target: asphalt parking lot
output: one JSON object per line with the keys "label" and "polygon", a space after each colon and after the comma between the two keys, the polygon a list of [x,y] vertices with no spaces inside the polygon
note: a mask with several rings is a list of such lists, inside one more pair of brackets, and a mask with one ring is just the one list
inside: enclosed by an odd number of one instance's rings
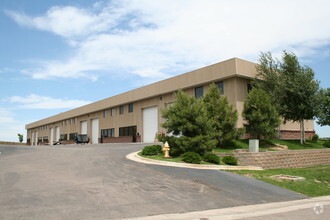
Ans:
{"label": "asphalt parking lot", "polygon": [[305,196],[253,179],[222,171],[210,170],[199,170],[184,168],[168,167],[136,163],[125,158],[127,154],[143,148],[144,144],[103,144],[101,145],[82,145],[26,147],[18,146],[0,146],[0,219],[113,219],[138,217],[172,213],[178,213],[230,207],[292,200],[306,198]]}

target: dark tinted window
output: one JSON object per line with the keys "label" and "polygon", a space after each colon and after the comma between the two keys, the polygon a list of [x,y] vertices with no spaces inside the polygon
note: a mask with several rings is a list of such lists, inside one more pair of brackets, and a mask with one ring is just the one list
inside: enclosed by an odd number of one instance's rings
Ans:
{"label": "dark tinted window", "polygon": [[203,87],[199,87],[195,88],[195,97],[198,98],[203,97]]}
{"label": "dark tinted window", "polygon": [[126,127],[120,127],[119,130],[119,136],[134,136],[132,135],[136,134],[136,126],[130,126]]}
{"label": "dark tinted window", "polygon": [[216,84],[220,91],[220,94],[224,94],[224,83],[223,82],[220,82],[216,83]]}

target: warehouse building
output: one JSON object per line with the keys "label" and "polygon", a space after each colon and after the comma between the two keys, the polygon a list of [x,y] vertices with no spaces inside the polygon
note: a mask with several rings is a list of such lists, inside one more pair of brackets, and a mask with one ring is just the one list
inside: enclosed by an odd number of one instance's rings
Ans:
{"label": "warehouse building", "polygon": [[[165,120],[161,117],[161,110],[165,108],[176,100],[173,94],[181,88],[187,93],[196,97],[200,97],[204,95],[211,83],[215,83],[220,89],[222,94],[228,98],[229,103],[233,105],[239,112],[238,127],[243,127],[243,120],[241,115],[244,103],[249,90],[251,89],[250,82],[256,75],[255,63],[236,58],[233,58],[228,60],[196,70],[170,78],[96,102],[47,118],[26,125],[28,145],[53,144],[60,139],[63,144],[74,143],[74,139],[77,134],[87,134],[92,144],[105,143],[142,142],[154,142],[157,134],[167,132],[161,125]],[[295,139],[299,138],[299,123],[288,123],[280,125],[280,138],[285,139]],[[306,138],[310,138],[314,133],[314,125],[313,121],[306,121],[305,127],[306,133]]]}

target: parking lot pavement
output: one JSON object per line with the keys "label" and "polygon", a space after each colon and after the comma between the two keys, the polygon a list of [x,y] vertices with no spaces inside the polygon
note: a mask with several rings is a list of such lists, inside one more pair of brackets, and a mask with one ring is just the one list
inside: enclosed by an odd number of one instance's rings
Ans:
{"label": "parking lot pavement", "polygon": [[284,189],[253,179],[222,171],[210,170],[199,170],[143,164],[137,163],[126,159],[126,154],[140,150],[145,144],[101,144],[99,145],[78,145],[56,146],[26,147],[12,147],[0,146],[0,198],[0,219],[113,219],[138,217],[172,213],[182,213],[196,211],[292,200],[307,198],[304,196]]}

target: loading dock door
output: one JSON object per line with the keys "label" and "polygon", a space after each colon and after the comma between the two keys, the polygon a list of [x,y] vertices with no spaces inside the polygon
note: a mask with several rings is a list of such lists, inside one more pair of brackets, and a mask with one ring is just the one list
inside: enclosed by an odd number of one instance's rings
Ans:
{"label": "loading dock door", "polygon": [[158,110],[157,106],[153,106],[155,107],[151,107],[143,109],[143,142],[154,142],[156,133],[158,132]]}
{"label": "loading dock door", "polygon": [[87,121],[82,121],[81,124],[81,134],[87,134]]}
{"label": "loading dock door", "polygon": [[99,119],[92,119],[92,144],[98,144],[99,128]]}
{"label": "loading dock door", "polygon": [[54,137],[54,128],[51,128],[50,131],[50,145],[53,145]]}
{"label": "loading dock door", "polygon": [[35,134],[35,145],[38,145],[38,131],[36,131]]}
{"label": "loading dock door", "polygon": [[31,145],[34,146],[35,144],[35,132],[32,132],[31,137]]}
{"label": "loading dock door", "polygon": [[60,127],[57,127],[55,128],[56,132],[56,141],[59,141],[60,137]]}

